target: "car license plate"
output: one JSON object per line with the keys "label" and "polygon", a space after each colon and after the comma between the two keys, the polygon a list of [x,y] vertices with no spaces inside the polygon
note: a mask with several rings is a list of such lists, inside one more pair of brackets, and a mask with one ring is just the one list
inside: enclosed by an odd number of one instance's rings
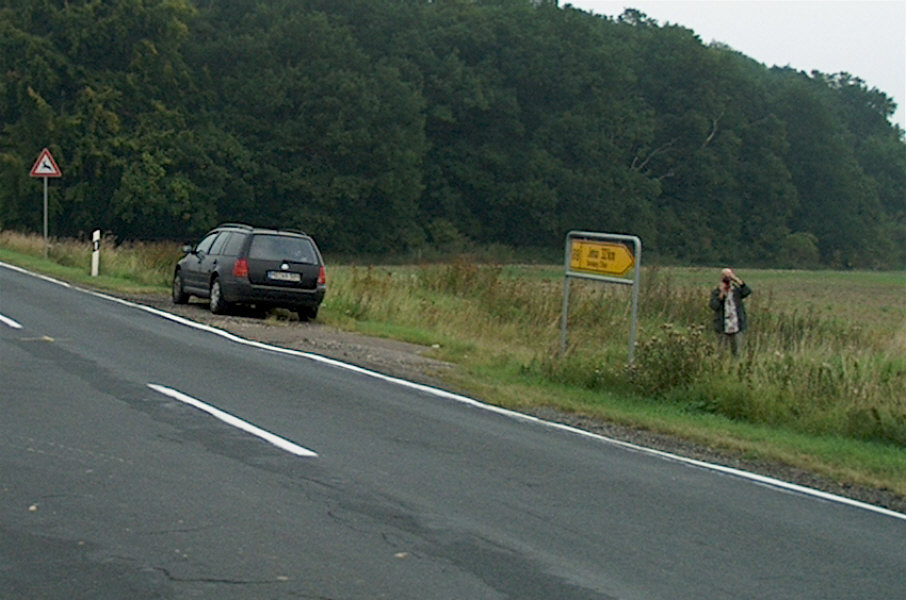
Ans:
{"label": "car license plate", "polygon": [[295,272],[275,271],[268,271],[267,275],[268,279],[277,281],[290,282],[301,282],[301,275]]}

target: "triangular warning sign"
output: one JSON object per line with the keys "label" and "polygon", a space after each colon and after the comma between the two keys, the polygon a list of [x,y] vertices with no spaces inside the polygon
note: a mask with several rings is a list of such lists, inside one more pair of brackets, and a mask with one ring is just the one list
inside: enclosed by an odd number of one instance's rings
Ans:
{"label": "triangular warning sign", "polygon": [[44,148],[38,157],[30,172],[30,176],[35,177],[61,177],[62,173],[47,148]]}

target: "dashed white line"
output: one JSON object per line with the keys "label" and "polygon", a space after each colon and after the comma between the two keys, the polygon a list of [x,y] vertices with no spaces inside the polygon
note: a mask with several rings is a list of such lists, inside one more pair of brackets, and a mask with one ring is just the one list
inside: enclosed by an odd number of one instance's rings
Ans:
{"label": "dashed white line", "polygon": [[192,397],[171,388],[156,384],[146,384],[150,389],[201,410],[230,425],[260,438],[277,447],[296,456],[305,457],[318,457],[317,453],[305,448],[232,415]]}

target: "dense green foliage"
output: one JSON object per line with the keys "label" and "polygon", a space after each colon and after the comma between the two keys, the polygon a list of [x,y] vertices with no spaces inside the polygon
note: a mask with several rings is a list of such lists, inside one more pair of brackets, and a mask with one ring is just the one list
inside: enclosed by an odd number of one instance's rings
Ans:
{"label": "dense green foliage", "polygon": [[312,232],[326,251],[348,253],[462,249],[474,244],[559,247],[569,228],[639,234],[648,252],[683,262],[726,261],[768,265],[885,267],[906,265],[906,146],[902,129],[888,122],[895,108],[890,97],[848,74],[807,73],[767,67],[727,47],[703,44],[692,30],[660,24],[631,9],[614,21],[546,0],[0,0],[0,228],[39,231],[41,187],[27,172],[41,148],[48,145],[65,175],[51,184],[51,233],[60,236],[78,235],[99,227],[123,239],[185,238],[223,220],[292,224]]}

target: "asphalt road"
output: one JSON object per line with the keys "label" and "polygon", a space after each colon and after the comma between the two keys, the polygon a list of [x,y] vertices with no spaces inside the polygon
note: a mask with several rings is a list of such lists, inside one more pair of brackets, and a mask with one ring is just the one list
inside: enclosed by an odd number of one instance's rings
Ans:
{"label": "asphalt road", "polygon": [[906,517],[774,485],[485,407],[467,399],[299,353],[271,349],[0,266],[0,599],[210,598],[401,599],[577,599],[906,598]]}

